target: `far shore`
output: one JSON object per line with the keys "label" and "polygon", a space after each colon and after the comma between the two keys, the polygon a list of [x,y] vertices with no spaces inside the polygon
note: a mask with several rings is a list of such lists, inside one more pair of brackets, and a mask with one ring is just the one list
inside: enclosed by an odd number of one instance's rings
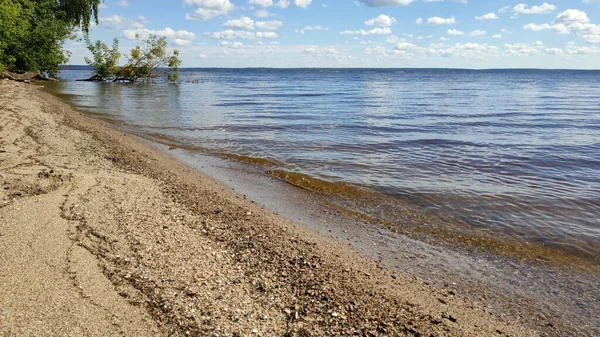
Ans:
{"label": "far shore", "polygon": [[[454,286],[434,287],[358,253],[353,247],[276,214],[153,146],[78,112],[35,86],[4,80],[0,82],[0,245],[4,255],[0,262],[0,335],[173,336],[504,336],[564,336],[574,328],[545,317],[519,317],[488,309],[476,294],[458,292]],[[595,334],[598,317],[589,317],[590,326],[580,326],[577,335]]]}

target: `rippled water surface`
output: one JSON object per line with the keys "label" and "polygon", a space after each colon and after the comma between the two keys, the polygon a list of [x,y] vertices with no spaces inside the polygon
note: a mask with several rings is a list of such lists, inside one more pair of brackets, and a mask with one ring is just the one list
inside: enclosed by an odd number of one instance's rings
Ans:
{"label": "rippled water surface", "polygon": [[523,70],[472,71],[452,70],[354,70],[198,69],[183,70],[180,84],[124,84],[77,82],[70,80],[87,77],[87,71],[67,70],[60,75],[65,79],[50,89],[80,108],[154,138],[188,148],[265,159],[275,163],[275,169],[300,173],[325,180],[346,182],[362,189],[377,191],[391,198],[399,198],[424,209],[445,213],[474,228],[563,248],[598,259],[600,251],[600,71],[545,71]]}

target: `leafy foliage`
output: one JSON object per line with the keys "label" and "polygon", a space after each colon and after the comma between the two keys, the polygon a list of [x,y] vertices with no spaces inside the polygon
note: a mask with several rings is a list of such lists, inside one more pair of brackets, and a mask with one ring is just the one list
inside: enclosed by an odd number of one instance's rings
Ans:
{"label": "leafy foliage", "polygon": [[65,19],[72,25],[81,27],[83,31],[88,32],[91,22],[98,23],[98,11],[100,3],[100,0],[58,0],[58,7],[66,14]]}
{"label": "leafy foliage", "polygon": [[93,55],[92,60],[85,56],[85,62],[94,68],[94,77],[98,80],[104,80],[115,75],[118,69],[118,62],[121,55],[118,49],[119,45],[118,39],[114,37],[112,48],[109,48],[106,44],[99,40],[93,45],[86,35],[85,40],[87,47]]}
{"label": "leafy foliage", "polygon": [[150,35],[147,39],[141,40],[141,44],[139,44],[131,50],[127,64],[118,70],[116,74],[116,80],[131,81],[136,81],[141,80],[146,81],[159,76],[162,74],[166,75],[168,81],[176,81],[179,77],[179,67],[181,63],[178,50],[174,50],[172,54],[168,53],[166,37],[159,38],[155,35]]}
{"label": "leafy foliage", "polygon": [[68,61],[69,53],[62,49],[64,41],[68,38],[73,36],[73,32],[79,27],[84,31],[88,30],[92,20],[97,20],[97,11],[100,0],[0,0],[0,61],[1,67],[14,72],[23,72],[27,71],[44,72],[54,77],[58,72],[60,65]]}
{"label": "leafy foliage", "polygon": [[86,58],[86,63],[94,68],[94,75],[90,80],[102,80],[111,79],[114,81],[126,81],[130,82],[141,81],[148,81],[158,77],[164,75],[168,81],[176,81],[179,77],[179,67],[181,63],[179,56],[179,50],[174,50],[171,54],[168,50],[167,41],[165,37],[158,38],[156,35],[150,35],[147,39],[143,40],[138,39],[139,43],[132,49],[127,62],[124,66],[118,68],[118,60],[121,55],[118,51],[118,39],[114,38],[112,50],[103,42],[97,41],[94,45],[86,38],[87,45],[94,58],[93,60]]}

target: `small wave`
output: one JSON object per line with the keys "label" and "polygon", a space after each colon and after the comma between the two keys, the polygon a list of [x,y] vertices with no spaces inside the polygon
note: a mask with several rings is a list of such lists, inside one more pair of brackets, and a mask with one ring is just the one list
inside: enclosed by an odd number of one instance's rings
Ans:
{"label": "small wave", "polygon": [[268,173],[272,176],[298,187],[311,191],[327,194],[349,197],[365,194],[366,192],[345,182],[333,182],[312,177],[302,173],[279,170],[270,170]]}

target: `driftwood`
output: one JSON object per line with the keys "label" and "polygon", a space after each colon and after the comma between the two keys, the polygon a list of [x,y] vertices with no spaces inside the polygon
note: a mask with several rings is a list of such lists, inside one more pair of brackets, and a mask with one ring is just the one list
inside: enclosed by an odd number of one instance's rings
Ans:
{"label": "driftwood", "polygon": [[28,72],[21,74],[10,72],[0,73],[0,79],[7,79],[15,81],[28,83],[35,82],[55,82],[59,80],[53,78],[47,77],[42,74],[34,72]]}

